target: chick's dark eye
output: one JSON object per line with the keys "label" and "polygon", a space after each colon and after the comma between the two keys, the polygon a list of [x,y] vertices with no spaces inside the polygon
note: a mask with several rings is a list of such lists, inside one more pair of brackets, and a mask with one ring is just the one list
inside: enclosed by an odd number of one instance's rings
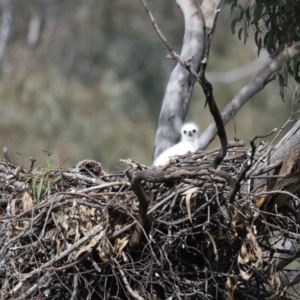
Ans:
{"label": "chick's dark eye", "polygon": [[195,128],[194,130],[192,130],[193,133],[197,133],[196,132]]}
{"label": "chick's dark eye", "polygon": [[183,132],[185,135],[187,131],[185,130]]}

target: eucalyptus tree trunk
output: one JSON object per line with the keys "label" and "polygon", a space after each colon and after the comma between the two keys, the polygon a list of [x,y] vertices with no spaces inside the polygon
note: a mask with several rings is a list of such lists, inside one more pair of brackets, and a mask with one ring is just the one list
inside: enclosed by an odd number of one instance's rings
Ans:
{"label": "eucalyptus tree trunk", "polygon": [[[184,68],[178,62],[172,73],[168,82],[161,109],[155,141],[153,156],[153,160],[166,149],[178,142],[180,135],[180,130],[184,121],[189,105],[193,89],[195,82],[195,78]],[[188,62],[192,69],[198,71],[205,51],[206,31],[209,31],[213,25],[214,16],[222,1],[204,1],[200,7],[197,0],[175,0],[183,15],[185,23],[185,30],[182,50],[180,56],[185,62]]]}

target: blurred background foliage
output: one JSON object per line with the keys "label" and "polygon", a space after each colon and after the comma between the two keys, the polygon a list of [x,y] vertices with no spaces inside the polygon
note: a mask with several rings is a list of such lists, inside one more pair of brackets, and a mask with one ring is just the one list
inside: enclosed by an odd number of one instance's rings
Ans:
{"label": "blurred background foliage", "polygon": [[[1,108],[0,129],[2,147],[6,146],[14,161],[28,168],[30,164],[29,156],[36,158],[39,164],[44,163],[46,155],[43,149],[54,153],[54,166],[58,166],[70,157],[63,165],[64,168],[75,165],[78,161],[86,158],[100,161],[107,170],[114,171],[123,166],[119,159],[134,158],[142,163],[151,164],[152,151],[159,112],[168,78],[175,65],[173,61],[166,58],[167,50],[156,34],[139,0],[2,0],[0,31],[5,29],[7,19],[9,32],[7,42],[0,63],[0,88]],[[231,33],[230,5],[222,7],[213,41],[207,75],[214,85],[215,98],[220,108],[224,107],[268,58],[263,51],[257,64],[257,48],[253,39],[248,39],[246,45]],[[263,134],[276,127],[280,127],[291,113],[291,99],[295,86],[291,82],[284,104],[281,99],[277,81],[273,81],[259,94],[241,110],[235,120],[238,136],[247,141],[256,134]],[[173,0],[149,0],[149,4],[158,24],[176,50],[180,52],[184,29],[182,17]],[[196,121],[203,130],[212,120],[208,108],[204,109],[204,97],[200,87],[196,85],[187,119]],[[229,140],[234,139],[234,127],[232,121],[227,127]],[[217,139],[212,146],[218,145]]]}

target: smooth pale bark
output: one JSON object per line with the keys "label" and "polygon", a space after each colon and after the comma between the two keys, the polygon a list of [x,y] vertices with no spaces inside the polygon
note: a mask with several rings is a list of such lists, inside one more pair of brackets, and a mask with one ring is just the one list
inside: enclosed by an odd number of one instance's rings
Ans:
{"label": "smooth pale bark", "polygon": [[[300,119],[294,125],[270,152],[268,156],[258,165],[255,165],[254,168],[249,170],[250,173],[259,169],[265,169],[270,165],[278,161],[279,162],[283,160],[285,156],[289,156],[292,151],[300,146]],[[266,179],[258,179],[251,182],[252,188],[256,190],[256,187],[261,185]],[[243,187],[243,191],[246,192],[249,188],[248,186],[250,182],[246,182]],[[269,176],[273,174],[274,170],[269,172]]]}
{"label": "smooth pale bark", "polygon": [[[153,162],[160,153],[178,142],[180,135],[180,130],[184,121],[189,105],[195,81],[194,77],[184,68],[178,63],[172,73],[168,82],[163,101],[156,134],[153,156]],[[203,1],[201,8],[196,0],[175,0],[183,14],[185,25],[185,30],[182,50],[180,55],[181,59],[189,63],[192,69],[198,71],[200,67],[201,61],[205,51],[206,31],[211,29],[216,11],[223,1]],[[207,26],[204,25],[206,21]]]}
{"label": "smooth pale bark", "polygon": [[283,138],[279,141],[275,147],[266,163],[266,165],[268,165],[278,160],[282,160],[283,159],[285,155],[287,155],[296,148],[299,147],[300,141],[300,120],[298,120],[295,124]]}
{"label": "smooth pale bark", "polygon": [[[287,238],[283,244],[282,237],[281,237],[275,241],[271,240],[274,249],[282,250],[286,250],[290,251],[290,255],[289,253],[280,253],[275,251],[273,255],[272,263],[275,265],[277,270],[281,270],[294,261],[295,261],[297,256],[299,256],[300,252],[300,246],[298,243],[300,236],[299,234],[292,233],[291,238]],[[274,232],[274,236],[276,234],[280,235],[282,233],[278,232]],[[299,267],[299,263],[297,263],[297,267]]]}
{"label": "smooth pale bark", "polygon": [[1,21],[0,40],[0,60],[1,62],[7,45],[7,44],[11,28],[11,19],[12,21],[11,13],[12,5],[10,0],[2,0],[0,3],[2,13],[1,14]]}
{"label": "smooth pale bark", "polygon": [[[291,287],[295,285],[300,283],[300,271],[298,270],[285,270],[284,274],[283,272],[282,272],[278,274],[281,281],[281,283],[283,287],[287,286]],[[298,287],[294,287],[296,291],[299,291],[299,285]],[[293,299],[297,299],[295,298],[290,298]]]}
{"label": "smooth pale bark", "polygon": [[[178,63],[170,77],[166,90],[159,119],[155,142],[153,160],[163,151],[172,146],[178,141],[182,124],[186,115],[195,81],[192,75]],[[180,55],[183,60],[190,63],[192,69],[198,71],[205,50],[206,32],[213,26],[214,14],[222,1],[203,1],[200,9],[197,1],[191,0],[177,0],[176,2],[180,9],[182,10],[185,22],[185,32],[182,51]],[[263,89],[266,84],[270,81],[270,77],[282,68],[284,64],[300,54],[300,42],[296,42],[292,46],[287,48],[259,71],[256,75],[234,98],[225,108],[222,112],[222,118],[225,125],[240,108],[256,94]],[[300,120],[275,148],[266,164],[269,164],[279,159],[283,159],[284,155],[300,143]],[[217,132],[216,127],[213,121],[199,138],[199,144],[204,150],[216,136]],[[274,262],[280,270],[285,265],[287,257],[277,256]],[[287,250],[293,250],[294,245],[290,244],[283,248]]]}
{"label": "smooth pale bark", "polygon": [[[264,67],[260,70],[250,82],[241,89],[241,90],[233,99],[223,110],[221,113],[224,124],[226,124],[232,117],[232,115],[235,115],[243,105],[247,102],[256,94],[263,89],[272,75],[283,67],[283,64],[288,62],[292,59],[300,54],[300,40],[292,46],[287,48]],[[206,148],[216,136],[217,132],[215,122],[212,122],[202,134],[199,138],[199,144],[202,149],[206,149]]]}

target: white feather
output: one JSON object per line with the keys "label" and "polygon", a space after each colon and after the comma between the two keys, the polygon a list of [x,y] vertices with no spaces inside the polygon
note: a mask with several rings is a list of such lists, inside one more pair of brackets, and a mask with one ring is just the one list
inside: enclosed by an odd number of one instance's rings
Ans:
{"label": "white feather", "polygon": [[198,138],[197,133],[198,135],[198,126],[194,123],[187,123],[185,124],[184,124],[181,130],[181,141],[173,146],[167,149],[159,155],[156,159],[153,164],[155,166],[161,166],[167,164],[173,156],[182,155],[186,154],[190,151],[191,152],[195,152],[199,147],[197,139]]}

